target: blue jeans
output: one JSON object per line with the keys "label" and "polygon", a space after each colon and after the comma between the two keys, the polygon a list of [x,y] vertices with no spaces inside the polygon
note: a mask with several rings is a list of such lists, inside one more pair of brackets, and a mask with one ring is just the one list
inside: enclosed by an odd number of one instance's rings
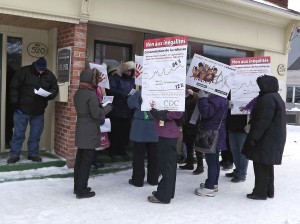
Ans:
{"label": "blue jeans", "polygon": [[207,168],[208,175],[206,180],[205,183],[205,188],[210,189],[214,189],[214,185],[218,185],[218,181],[220,172],[219,155],[219,152],[213,154],[209,154],[205,153],[205,159],[208,167]]}
{"label": "blue jeans", "polygon": [[233,157],[233,161],[235,165],[234,174],[238,177],[245,180],[246,179],[248,163],[248,159],[241,153],[242,148],[246,139],[247,135],[246,133],[238,132],[230,132],[229,135],[230,149],[232,153]]}
{"label": "blue jeans", "polygon": [[28,123],[30,124],[30,132],[27,144],[28,150],[28,155],[37,155],[39,151],[39,143],[40,139],[44,126],[44,115],[34,116],[27,115],[23,113],[15,111],[13,116],[14,126],[14,130],[12,139],[10,143],[11,147],[10,155],[13,156],[20,156],[21,151],[23,143],[25,138],[25,134]]}

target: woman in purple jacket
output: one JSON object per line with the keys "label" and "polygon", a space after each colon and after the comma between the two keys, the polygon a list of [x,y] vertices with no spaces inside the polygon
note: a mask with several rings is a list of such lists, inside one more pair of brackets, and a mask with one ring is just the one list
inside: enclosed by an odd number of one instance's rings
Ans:
{"label": "woman in purple jacket", "polygon": [[157,191],[153,191],[151,196],[148,196],[148,201],[154,203],[161,203],[168,204],[174,196],[175,192],[176,177],[177,165],[177,149],[176,147],[178,138],[180,134],[180,129],[176,122],[178,120],[183,116],[183,112],[170,112],[164,110],[160,111],[153,109],[150,111],[155,120],[156,131],[159,137],[158,145],[159,159],[159,170],[162,176],[162,177],[158,184]]}
{"label": "woman in purple jacket", "polygon": [[212,197],[215,196],[214,192],[218,191],[218,182],[220,170],[219,157],[219,151],[226,149],[226,135],[225,124],[228,107],[228,99],[220,96],[212,94],[206,94],[203,90],[199,90],[199,96],[198,107],[201,117],[201,121],[200,125],[202,126],[204,130],[217,130],[220,124],[218,143],[217,144],[216,153],[210,154],[205,153],[205,159],[208,167],[207,171],[208,175],[205,183],[201,183],[199,188],[195,189],[195,194],[201,196],[208,196]]}

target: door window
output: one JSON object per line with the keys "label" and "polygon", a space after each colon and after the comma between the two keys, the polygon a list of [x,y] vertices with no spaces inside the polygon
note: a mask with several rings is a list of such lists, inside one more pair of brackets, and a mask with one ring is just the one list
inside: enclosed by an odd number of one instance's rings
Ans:
{"label": "door window", "polygon": [[114,67],[118,66],[121,62],[129,61],[132,60],[132,46],[127,44],[124,44],[109,42],[95,40],[94,51],[94,62],[98,64],[106,63],[108,66],[112,66]]}

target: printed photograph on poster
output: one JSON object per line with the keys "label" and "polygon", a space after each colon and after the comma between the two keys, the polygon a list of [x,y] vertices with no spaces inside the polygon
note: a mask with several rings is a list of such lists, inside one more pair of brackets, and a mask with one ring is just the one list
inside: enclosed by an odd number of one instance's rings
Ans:
{"label": "printed photograph on poster", "polygon": [[185,97],[186,65],[188,36],[173,36],[175,37],[170,37],[146,40],[144,42],[143,72],[142,83],[142,96],[143,102],[141,107],[142,111],[148,111],[154,108],[159,110],[178,111],[185,111]]}
{"label": "printed photograph on poster", "polygon": [[254,98],[258,96],[259,92],[259,88],[256,82],[257,78],[262,75],[271,75],[271,60],[270,56],[263,56],[259,57],[230,58],[230,65],[235,68],[236,68],[236,72],[231,75],[229,82],[231,90],[231,100],[233,104],[233,108],[231,110],[231,114],[249,114],[249,111],[241,111],[240,108],[245,106]]}
{"label": "printed photograph on poster", "polygon": [[98,64],[93,63],[89,63],[90,68],[93,69],[95,68],[96,69],[101,73],[100,76],[100,81],[99,85],[100,87],[110,89],[108,77],[107,72],[107,65],[105,64],[100,65]]}
{"label": "printed photograph on poster", "polygon": [[139,86],[142,86],[142,82],[143,66],[143,56],[141,56],[135,55],[135,84]]}
{"label": "printed photograph on poster", "polygon": [[228,96],[230,89],[228,82],[228,78],[229,78],[231,74],[235,72],[235,68],[231,67],[227,65],[209,58],[196,54],[195,54],[191,62],[186,78],[186,84],[194,87],[220,96],[226,98]]}

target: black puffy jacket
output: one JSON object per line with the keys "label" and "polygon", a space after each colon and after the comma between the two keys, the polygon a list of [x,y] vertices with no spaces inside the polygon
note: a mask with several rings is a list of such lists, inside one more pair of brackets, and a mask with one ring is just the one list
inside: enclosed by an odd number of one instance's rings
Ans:
{"label": "black puffy jacket", "polygon": [[254,107],[251,114],[251,127],[243,148],[242,153],[250,160],[268,165],[281,164],[282,160],[282,157],[286,140],[286,117],[285,104],[278,92],[279,87],[278,85],[278,81],[275,77],[269,76],[262,76],[257,79],[257,82],[260,89],[260,94]]}
{"label": "black puffy jacket", "polygon": [[[18,70],[16,72],[13,77],[9,89],[10,87],[9,97],[10,95],[10,102],[14,110],[18,109],[27,115],[36,116],[44,114],[46,108],[48,104],[48,100],[54,99],[58,93],[59,89],[57,84],[57,80],[53,73],[48,69],[41,74],[38,73],[33,64],[26,66],[22,67]],[[40,96],[34,93],[34,89],[38,90],[40,88],[52,93],[47,97]]]}

